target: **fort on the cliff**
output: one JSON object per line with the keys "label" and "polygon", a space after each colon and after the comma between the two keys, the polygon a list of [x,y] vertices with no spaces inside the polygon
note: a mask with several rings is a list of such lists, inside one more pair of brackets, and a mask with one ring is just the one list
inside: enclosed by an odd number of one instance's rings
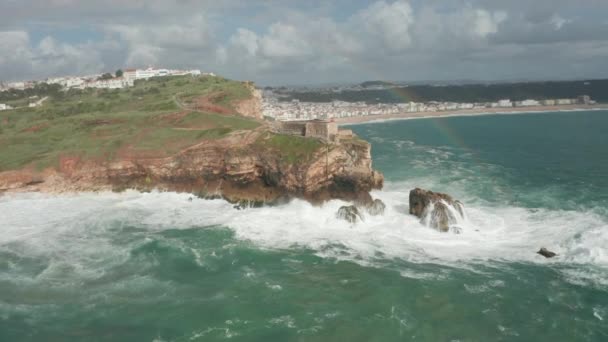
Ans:
{"label": "fort on the cliff", "polygon": [[274,122],[273,128],[276,133],[293,135],[320,139],[327,142],[337,142],[341,138],[352,137],[353,134],[351,130],[339,130],[337,123],[332,120],[323,120],[318,119],[314,120],[292,121],[280,121]]}

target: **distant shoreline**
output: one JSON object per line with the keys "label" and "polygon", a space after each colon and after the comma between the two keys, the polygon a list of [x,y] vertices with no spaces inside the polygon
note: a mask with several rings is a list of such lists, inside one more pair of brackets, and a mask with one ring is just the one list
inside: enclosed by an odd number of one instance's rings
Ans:
{"label": "distant shoreline", "polygon": [[410,112],[395,114],[373,115],[339,118],[334,119],[340,125],[351,125],[376,122],[395,121],[401,120],[433,118],[472,116],[498,115],[503,114],[507,115],[514,114],[528,114],[554,112],[572,112],[581,111],[604,110],[608,110],[608,104],[598,104],[594,105],[570,105],[548,106],[523,107],[515,108],[492,108],[446,111],[420,112]]}

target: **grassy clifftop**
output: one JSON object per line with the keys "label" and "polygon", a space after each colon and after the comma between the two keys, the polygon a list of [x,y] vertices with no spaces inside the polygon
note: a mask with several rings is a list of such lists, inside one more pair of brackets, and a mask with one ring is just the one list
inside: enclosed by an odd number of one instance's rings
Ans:
{"label": "grassy clifftop", "polygon": [[244,83],[216,77],[194,77],[184,76],[159,78],[138,82],[131,88],[116,90],[95,89],[60,91],[51,87],[39,89],[38,98],[31,98],[32,92],[3,93],[3,102],[15,106],[23,106],[49,96],[39,107],[18,109],[0,112],[0,171],[13,170],[29,166],[41,169],[56,165],[60,156],[76,156],[88,159],[111,160],[120,157],[154,158],[168,156],[199,142],[220,138],[233,131],[254,129],[260,125],[258,121],[240,116],[236,112],[234,104],[250,97],[250,91]]}

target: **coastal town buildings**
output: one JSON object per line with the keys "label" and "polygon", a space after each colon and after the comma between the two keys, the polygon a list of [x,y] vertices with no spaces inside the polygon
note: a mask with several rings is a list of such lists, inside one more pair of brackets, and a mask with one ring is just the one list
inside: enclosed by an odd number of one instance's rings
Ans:
{"label": "coastal town buildings", "polygon": [[570,105],[576,103],[574,99],[557,99],[556,101],[556,105]]}
{"label": "coastal town buildings", "polygon": [[553,99],[545,99],[547,100],[542,100],[541,103],[542,105],[547,106],[554,106],[556,103],[557,102]]}
{"label": "coastal town buildings", "polygon": [[580,104],[586,104],[584,105],[592,104],[592,100],[591,100],[590,96],[586,95],[582,95],[577,98],[577,102]]}
{"label": "coastal town buildings", "polygon": [[516,101],[515,103],[515,107],[524,107],[539,106],[541,105],[540,101],[529,99],[521,101]]}
{"label": "coastal town buildings", "polygon": [[322,102],[302,102],[297,100],[287,101],[282,101],[271,92],[265,90],[263,98],[262,111],[265,116],[281,121],[298,121],[318,119],[325,120],[336,118],[361,117],[379,115],[391,115],[407,113],[415,113],[472,110],[478,110],[491,109],[496,110],[514,108],[533,108],[543,106],[572,105],[588,105],[596,103],[588,96],[583,95],[573,99],[550,99],[544,100],[528,99],[520,101],[513,101],[509,99],[503,99],[496,102],[464,103],[432,101],[424,103],[420,102],[394,103],[383,103],[371,104],[364,102],[346,102],[342,101]]}

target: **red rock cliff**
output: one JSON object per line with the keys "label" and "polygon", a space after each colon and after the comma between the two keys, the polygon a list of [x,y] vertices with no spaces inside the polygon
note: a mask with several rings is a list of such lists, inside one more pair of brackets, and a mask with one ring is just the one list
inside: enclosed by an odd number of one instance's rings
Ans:
{"label": "red rock cliff", "polygon": [[371,148],[368,143],[358,139],[347,140],[336,144],[322,145],[307,161],[286,162],[282,156],[271,149],[263,148],[259,143],[266,133],[263,129],[232,134],[220,140],[207,141],[191,147],[172,157],[153,159],[149,158],[127,159],[110,162],[83,161],[76,158],[62,158],[58,169],[39,172],[32,170],[9,171],[0,173],[0,191],[40,191],[51,192],[117,190],[132,188],[143,190],[157,189],[172,191],[185,191],[207,196],[222,196],[231,201],[247,201],[274,202],[283,198],[298,197],[316,202],[334,198],[364,201],[370,201],[369,191],[383,186],[383,176],[372,169]]}

